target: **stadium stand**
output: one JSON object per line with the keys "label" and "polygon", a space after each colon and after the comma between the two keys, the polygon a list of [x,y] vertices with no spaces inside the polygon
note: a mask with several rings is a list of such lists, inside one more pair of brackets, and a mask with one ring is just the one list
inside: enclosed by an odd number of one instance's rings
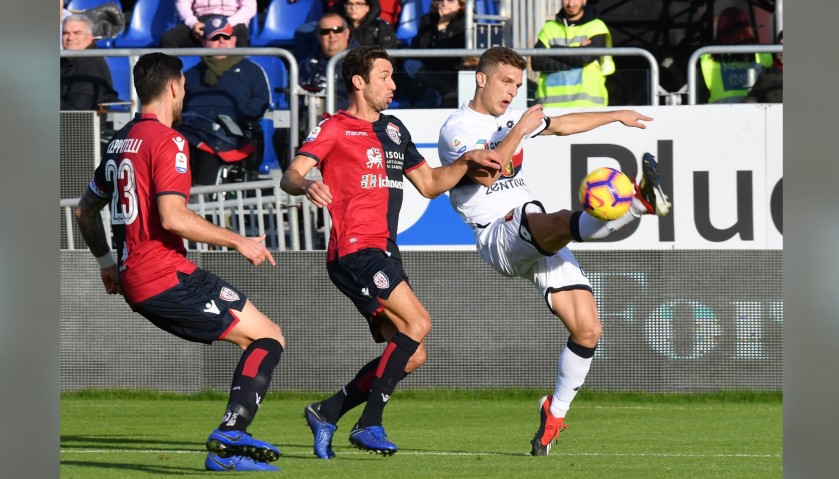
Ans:
{"label": "stadium stand", "polygon": [[160,46],[160,36],[167,30],[177,24],[179,20],[173,0],[137,0],[133,9],[130,21],[124,34],[115,40],[114,45],[120,48],[139,48]]}
{"label": "stadium stand", "polygon": [[121,100],[130,100],[132,95],[130,76],[132,75],[129,57],[120,56],[122,57],[104,57],[107,64],[111,72],[113,86]]}
{"label": "stadium stand", "polygon": [[417,34],[421,16],[429,12],[431,0],[404,0],[402,8],[396,28],[396,36],[403,48],[409,46],[412,39]]}
{"label": "stadium stand", "polygon": [[[268,82],[271,89],[271,104],[268,110],[285,110],[289,109],[288,96],[288,74],[286,65],[281,59],[271,56],[252,56],[248,58],[262,67],[268,78]],[[264,118],[261,122],[264,140],[264,154],[262,163],[258,169],[259,173],[268,173],[273,169],[279,169],[280,165],[273,139],[275,135],[275,129],[272,120]]]}
{"label": "stadium stand", "polygon": [[292,2],[288,0],[272,0],[266,12],[264,24],[259,30],[253,29],[251,33],[251,46],[257,47],[264,46],[271,46],[292,49],[295,29],[307,22],[316,21],[320,18],[323,9],[321,0],[300,0]]}
{"label": "stadium stand", "polygon": [[120,0],[70,0],[66,7],[71,10],[78,11],[85,10],[96,7],[106,3],[116,3],[121,9],[122,7]]}

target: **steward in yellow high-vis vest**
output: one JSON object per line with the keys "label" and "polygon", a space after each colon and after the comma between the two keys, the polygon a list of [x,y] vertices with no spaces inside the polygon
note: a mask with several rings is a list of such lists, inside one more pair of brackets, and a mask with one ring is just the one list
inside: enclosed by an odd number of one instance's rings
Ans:
{"label": "steward in yellow high-vis vest", "polygon": [[[576,56],[533,56],[531,60],[532,69],[541,72],[534,100],[546,107],[587,107],[608,105],[608,93],[605,83],[605,77],[615,72],[615,66],[611,56],[574,55]],[[581,47],[604,48],[613,46],[610,32],[593,7],[586,6],[586,0],[562,0],[562,8],[554,20],[548,21],[541,30],[534,48],[568,48]]]}
{"label": "steward in yellow high-vis vest", "polygon": [[763,53],[741,55],[720,55],[704,54],[700,56],[700,67],[709,95],[708,103],[739,103],[744,99],[755,82],[761,70],[772,66],[773,58],[771,54]]}

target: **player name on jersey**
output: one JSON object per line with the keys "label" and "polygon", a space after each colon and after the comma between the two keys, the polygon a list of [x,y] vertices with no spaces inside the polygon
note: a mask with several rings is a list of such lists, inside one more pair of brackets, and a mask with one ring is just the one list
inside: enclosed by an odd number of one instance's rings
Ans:
{"label": "player name on jersey", "polygon": [[108,154],[129,153],[137,153],[143,141],[143,139],[127,138],[125,139],[115,139],[108,144],[107,152]]}

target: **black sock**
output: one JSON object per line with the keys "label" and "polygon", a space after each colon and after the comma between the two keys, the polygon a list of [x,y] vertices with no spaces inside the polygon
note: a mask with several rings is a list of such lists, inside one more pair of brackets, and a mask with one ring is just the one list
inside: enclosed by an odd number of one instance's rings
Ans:
{"label": "black sock", "polygon": [[410,358],[417,350],[419,343],[402,333],[398,333],[392,339],[381,356],[375,375],[365,408],[358,423],[361,428],[382,424],[382,418],[384,407],[395,389],[398,382],[405,377],[405,368]]}
{"label": "black sock", "polygon": [[319,412],[324,419],[335,425],[341,417],[347,412],[367,400],[373,381],[376,369],[381,358],[377,357],[362,367],[353,379],[340,390],[336,392],[333,396],[320,403]]}
{"label": "black sock", "polygon": [[273,371],[280,359],[283,349],[277,340],[270,338],[262,338],[252,342],[242,355],[233,378],[229,400],[224,418],[219,427],[220,430],[236,430],[245,431],[253,419],[268,389]]}

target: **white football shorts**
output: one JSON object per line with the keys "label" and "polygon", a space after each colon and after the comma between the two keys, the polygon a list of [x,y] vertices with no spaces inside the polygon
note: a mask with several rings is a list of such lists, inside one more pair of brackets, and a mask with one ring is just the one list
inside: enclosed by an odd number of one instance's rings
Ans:
{"label": "white football shorts", "polygon": [[566,290],[581,289],[591,291],[591,285],[573,254],[568,248],[564,247],[556,253],[552,255],[540,250],[534,243],[526,224],[522,226],[522,212],[545,213],[544,207],[537,201],[532,201],[516,208],[503,217],[497,219],[484,228],[477,235],[477,250],[480,256],[497,271],[505,276],[520,277],[531,281],[538,289],[550,307],[551,303],[549,293]]}

